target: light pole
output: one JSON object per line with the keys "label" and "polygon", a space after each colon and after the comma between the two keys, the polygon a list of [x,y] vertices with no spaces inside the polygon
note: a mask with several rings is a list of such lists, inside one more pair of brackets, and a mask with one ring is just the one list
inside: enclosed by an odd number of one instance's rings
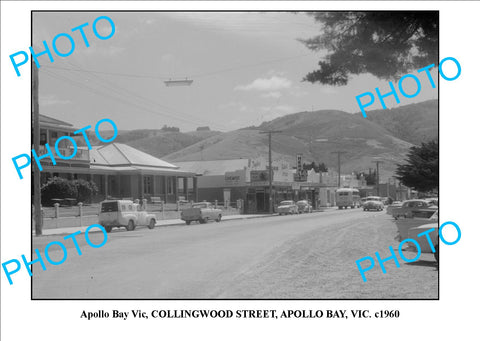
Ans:
{"label": "light pole", "polygon": [[273,215],[273,206],[272,189],[273,185],[272,184],[273,177],[272,160],[272,153],[271,146],[272,134],[275,133],[280,133],[283,131],[268,130],[270,131],[262,131],[259,133],[264,134],[268,134],[268,145],[269,153],[268,151],[269,173],[269,213]]}

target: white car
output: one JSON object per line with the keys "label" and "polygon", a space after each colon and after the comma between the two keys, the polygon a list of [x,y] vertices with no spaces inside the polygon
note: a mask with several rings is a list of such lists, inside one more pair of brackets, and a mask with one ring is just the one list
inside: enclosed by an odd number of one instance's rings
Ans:
{"label": "white car", "polygon": [[293,200],[287,200],[285,201],[281,201],[279,205],[276,210],[279,215],[288,214],[299,214],[298,207]]}
{"label": "white car", "polygon": [[154,229],[156,222],[156,218],[154,214],[151,214],[142,209],[142,206],[129,200],[107,200],[102,202],[99,215],[99,224],[103,226],[107,232],[111,232],[113,227],[125,227],[129,231],[133,231],[136,226],[146,226],[150,229]]}

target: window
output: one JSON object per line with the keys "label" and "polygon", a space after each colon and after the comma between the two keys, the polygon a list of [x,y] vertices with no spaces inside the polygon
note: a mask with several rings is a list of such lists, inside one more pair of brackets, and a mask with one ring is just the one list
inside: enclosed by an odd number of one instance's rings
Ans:
{"label": "window", "polygon": [[40,136],[40,145],[45,145],[47,142],[47,135],[44,131],[44,133],[41,133]]}
{"label": "window", "polygon": [[101,212],[117,212],[118,210],[118,203],[116,202],[107,202],[103,203],[101,208]]}
{"label": "window", "polygon": [[147,194],[153,194],[153,176],[144,176],[144,193]]}

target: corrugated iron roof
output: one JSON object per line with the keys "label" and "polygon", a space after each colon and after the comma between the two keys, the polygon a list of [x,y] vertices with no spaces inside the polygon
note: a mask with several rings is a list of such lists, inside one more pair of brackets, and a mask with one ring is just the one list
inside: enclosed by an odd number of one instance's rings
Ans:
{"label": "corrugated iron roof", "polygon": [[50,125],[55,125],[62,126],[73,127],[73,125],[67,122],[56,119],[45,115],[39,114],[39,120],[40,124],[44,123]]}
{"label": "corrugated iron roof", "polygon": [[156,168],[160,168],[172,170],[178,169],[179,167],[136,149],[125,144],[117,143],[113,143],[101,146],[94,146],[90,153],[90,162],[92,166],[97,165],[120,167],[118,166],[142,166]]}

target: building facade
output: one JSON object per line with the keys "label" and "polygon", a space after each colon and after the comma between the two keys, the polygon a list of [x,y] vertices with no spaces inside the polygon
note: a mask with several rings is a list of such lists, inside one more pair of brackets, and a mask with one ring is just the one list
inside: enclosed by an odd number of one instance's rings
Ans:
{"label": "building facade", "polygon": [[[57,177],[68,179],[82,179],[94,182],[100,191],[92,201],[99,201],[110,198],[147,199],[172,203],[181,200],[197,200],[197,181],[195,173],[181,170],[178,166],[164,161],[127,145],[115,142],[98,146],[93,146],[91,150],[82,145],[83,137],[74,134],[75,129],[71,124],[42,115],[40,115],[40,149],[36,152],[38,156],[47,154],[46,144],[48,144],[53,152],[56,140],[62,136],[75,136],[79,146],[74,157],[68,160],[55,158],[56,164],[48,157],[42,158],[40,162],[43,169],[41,173],[41,184],[46,184],[50,178]],[[59,151],[65,156],[72,155],[74,150],[64,139],[65,144],[59,143]]]}

